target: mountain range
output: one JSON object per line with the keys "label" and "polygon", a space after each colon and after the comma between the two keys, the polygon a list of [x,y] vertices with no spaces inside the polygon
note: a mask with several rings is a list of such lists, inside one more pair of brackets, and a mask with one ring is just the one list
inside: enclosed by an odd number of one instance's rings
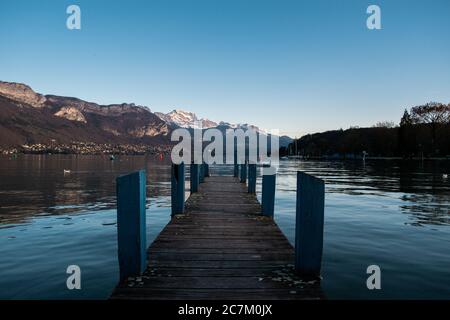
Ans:
{"label": "mountain range", "polygon": [[216,127],[219,125],[215,122],[208,119],[203,118],[199,119],[195,113],[176,109],[166,114],[159,112],[154,112],[158,117],[167,123],[176,127],[191,128],[202,128],[206,129]]}
{"label": "mountain range", "polygon": [[[201,129],[217,128],[225,133],[227,129],[241,129],[245,131],[250,129],[254,130],[258,133],[263,135],[267,135],[269,133],[267,131],[256,126],[251,124],[246,123],[232,124],[224,121],[216,122],[209,119],[203,118],[199,119],[195,113],[185,111],[178,109],[176,109],[166,114],[159,112],[154,113],[163,120],[169,125],[173,127],[181,127],[185,128],[194,129],[203,128]],[[280,136],[279,142],[281,147],[282,146],[286,147],[294,140],[287,136]]]}
{"label": "mountain range", "polygon": [[179,109],[176,109],[166,114],[159,112],[154,113],[163,120],[170,124],[178,127],[191,128],[201,128],[205,129],[218,127],[225,126],[236,129],[245,129],[243,130],[251,129],[255,130],[261,133],[267,133],[261,129],[256,126],[248,124],[232,124],[223,121],[217,122],[204,118],[199,119],[195,113],[191,112],[184,111]]}
{"label": "mountain range", "polygon": [[6,82],[0,82],[0,147],[20,146],[25,144],[48,143],[66,144],[74,141],[115,144],[168,144],[170,140],[169,133],[171,129],[168,124],[144,107],[125,103],[121,104],[101,105],[76,98],[51,95],[42,95],[33,91],[29,86],[23,84]]}
{"label": "mountain range", "polygon": [[[27,85],[19,83],[0,81],[0,147],[5,148],[28,144],[47,143],[65,144],[75,142],[89,142],[103,144],[127,144],[170,145],[170,132],[179,127],[194,128],[200,125],[204,128],[253,128],[259,132],[265,132],[254,126],[246,124],[235,125],[224,122],[215,122],[204,118],[200,119],[193,113],[177,109],[166,114],[158,112],[153,113],[150,108],[129,103],[102,105],[92,102],[88,102],[77,98],[52,95],[43,95],[35,92]],[[288,136],[280,140],[280,145],[287,143],[293,141]]]}

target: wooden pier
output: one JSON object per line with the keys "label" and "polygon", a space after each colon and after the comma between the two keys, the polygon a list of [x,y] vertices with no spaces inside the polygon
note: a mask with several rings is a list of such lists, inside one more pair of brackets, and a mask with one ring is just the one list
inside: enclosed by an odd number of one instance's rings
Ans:
{"label": "wooden pier", "polygon": [[195,186],[199,192],[192,193],[185,204],[184,213],[173,215],[171,220],[147,250],[147,267],[141,275],[123,278],[112,294],[111,299],[149,299],[153,300],[192,299],[231,299],[264,300],[322,299],[323,295],[320,289],[320,280],[297,276],[295,265],[295,250],[270,216],[261,215],[262,209],[256,197],[238,177],[226,176],[203,177],[205,182]]}

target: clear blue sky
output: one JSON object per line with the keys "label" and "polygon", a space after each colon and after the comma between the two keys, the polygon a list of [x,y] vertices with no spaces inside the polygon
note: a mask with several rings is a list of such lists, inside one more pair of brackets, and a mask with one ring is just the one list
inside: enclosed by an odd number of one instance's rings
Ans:
{"label": "clear blue sky", "polygon": [[[165,112],[178,108],[196,112],[199,116],[232,122],[249,122],[267,129],[278,128],[292,136],[312,132],[348,127],[352,125],[370,126],[383,119],[398,122],[404,108],[431,101],[450,102],[450,0],[335,1],[196,0],[122,1],[87,0],[79,1],[54,0],[32,1],[0,1],[0,80],[26,83],[41,93],[74,96],[103,104],[129,102],[150,106],[151,110]],[[82,13],[82,30],[72,32],[66,28],[66,7],[71,4],[80,5]],[[382,11],[382,30],[371,31],[366,28],[366,10],[369,4],[378,4]]]}

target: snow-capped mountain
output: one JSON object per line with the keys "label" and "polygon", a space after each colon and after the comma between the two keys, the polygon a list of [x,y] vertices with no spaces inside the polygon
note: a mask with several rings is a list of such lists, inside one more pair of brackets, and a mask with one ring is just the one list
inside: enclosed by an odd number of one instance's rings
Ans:
{"label": "snow-capped mountain", "polygon": [[[250,129],[254,130],[258,133],[265,135],[270,134],[265,130],[253,125],[245,123],[241,124],[232,124],[227,122],[221,121],[217,123],[211,120],[204,118],[199,119],[195,113],[181,110],[180,109],[176,109],[166,114],[159,112],[154,112],[157,116],[171,126],[187,128],[191,128],[191,129],[200,127],[204,129],[213,128],[217,128],[223,132],[227,129],[241,129],[245,131]],[[287,146],[293,140],[289,137],[285,136],[280,136],[280,146]]]}
{"label": "snow-capped mountain", "polygon": [[221,121],[219,124],[220,127],[225,127],[235,129],[241,129],[245,131],[248,130],[254,130],[259,133],[266,134],[267,134],[267,131],[254,125],[249,124],[245,123],[241,124],[242,123],[237,124],[233,124],[226,122]]}
{"label": "snow-capped mountain", "polygon": [[[218,128],[225,133],[226,129],[241,129],[245,131],[248,130],[254,130],[258,133],[262,135],[266,135],[266,136],[270,134],[268,131],[253,125],[245,123],[243,124],[232,124],[225,122],[221,121],[217,127]],[[286,147],[294,140],[288,136],[284,135],[280,136],[279,137],[279,146],[282,147]]]}
{"label": "snow-capped mountain", "polygon": [[195,113],[176,109],[166,114],[158,112],[155,113],[159,118],[163,120],[167,123],[173,125],[186,128],[197,128],[201,127],[205,129],[219,126],[216,122],[203,118],[199,120]]}
{"label": "snow-capped mountain", "polygon": [[167,123],[173,125],[180,127],[187,128],[197,128],[201,127],[205,129],[216,127],[222,127],[247,130],[252,129],[258,132],[262,133],[266,133],[266,131],[256,126],[247,123],[243,124],[232,124],[227,122],[221,121],[218,123],[214,121],[204,118],[199,119],[195,113],[178,109],[176,109],[166,114],[159,112],[154,112],[158,117]]}

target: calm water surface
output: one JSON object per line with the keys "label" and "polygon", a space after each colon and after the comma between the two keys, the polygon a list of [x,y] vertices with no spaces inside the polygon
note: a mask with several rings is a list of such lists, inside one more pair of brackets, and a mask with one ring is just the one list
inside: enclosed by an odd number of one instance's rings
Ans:
{"label": "calm water surface", "polygon": [[[316,175],[326,181],[325,229],[322,285],[327,297],[340,299],[351,298],[431,298],[450,299],[450,179],[444,177],[442,173],[450,173],[450,163],[446,161],[405,162],[395,161],[340,162],[281,160],[277,182],[276,205],[276,220],[290,241],[294,241],[296,171],[300,170]],[[149,157],[119,157],[115,162],[100,156],[22,156],[15,159],[0,155],[0,299],[26,299],[107,298],[118,280],[115,198],[115,177],[143,167],[147,172],[147,235],[150,244],[170,218],[170,165],[168,161]],[[366,287],[366,267],[372,264],[378,264],[382,271],[382,290],[370,292]],[[82,290],[66,290],[66,267],[73,264],[79,265],[82,271]],[[64,174],[64,169],[72,170],[69,174]],[[259,196],[261,189],[259,178],[258,183]]]}

